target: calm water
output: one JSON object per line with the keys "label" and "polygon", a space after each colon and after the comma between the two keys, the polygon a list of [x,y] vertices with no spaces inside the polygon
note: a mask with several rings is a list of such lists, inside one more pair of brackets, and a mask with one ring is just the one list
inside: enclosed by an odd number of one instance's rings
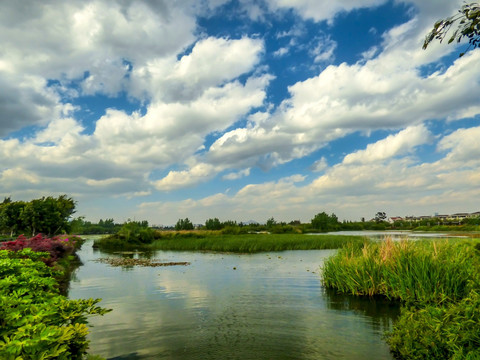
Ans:
{"label": "calm water", "polygon": [[357,231],[339,231],[335,232],[323,233],[309,234],[312,235],[343,235],[362,236],[367,237],[373,239],[382,239],[386,237],[390,237],[398,240],[407,238],[410,239],[433,238],[467,238],[470,236],[464,235],[458,235],[446,233],[424,232],[418,232],[407,230],[394,230],[384,231],[362,230]]}
{"label": "calm water", "polygon": [[103,298],[101,305],[114,310],[104,316],[91,318],[91,352],[112,359],[290,359],[391,359],[387,346],[382,339],[383,332],[389,328],[398,311],[398,307],[387,302],[336,295],[321,286],[318,270],[324,259],[334,253],[330,250],[274,252],[250,255],[243,255],[158,251],[152,257],[164,261],[188,261],[192,265],[150,268],[140,267],[130,268],[114,267],[92,261],[97,258],[109,256],[91,248],[91,242],[86,242],[79,254],[84,264],[74,274],[69,293],[70,298]]}

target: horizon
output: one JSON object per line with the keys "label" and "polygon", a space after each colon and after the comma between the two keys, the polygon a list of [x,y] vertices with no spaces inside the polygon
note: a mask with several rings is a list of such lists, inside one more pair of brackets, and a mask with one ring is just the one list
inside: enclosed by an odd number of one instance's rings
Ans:
{"label": "horizon", "polygon": [[195,224],[210,218],[243,222],[253,219],[306,222],[322,211],[348,221],[373,218],[379,210],[391,215],[477,212],[480,188],[480,49],[471,50],[459,58],[467,43],[432,43],[423,51],[422,43],[436,21],[453,15],[463,5],[463,0],[343,0],[314,2],[303,0],[216,0],[157,3],[146,0],[92,0],[77,2],[27,0],[0,4],[0,195],[16,201],[67,194],[78,202],[76,215],[93,222],[112,217],[118,224],[129,219],[143,219],[152,224],[174,224],[178,219],[188,217]]}

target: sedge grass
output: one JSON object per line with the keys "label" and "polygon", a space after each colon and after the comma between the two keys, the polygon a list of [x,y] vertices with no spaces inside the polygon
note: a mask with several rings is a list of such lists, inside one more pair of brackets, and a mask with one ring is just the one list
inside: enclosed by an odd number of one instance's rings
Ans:
{"label": "sedge grass", "polygon": [[354,246],[346,246],[335,255],[327,260],[323,267],[323,282],[326,287],[336,288],[339,292],[357,295],[383,295],[392,299],[397,299],[408,302],[433,302],[456,301],[463,298],[471,289],[472,282],[476,279],[479,257],[472,243],[443,240],[411,241],[407,240],[397,241],[388,238],[382,242],[365,242],[364,246],[360,249]]}
{"label": "sedge grass", "polygon": [[299,250],[330,249],[336,249],[341,247],[348,243],[360,246],[364,242],[363,237],[357,236],[321,235],[287,234],[251,234],[231,235],[210,233],[202,237],[198,236],[197,237],[191,236],[186,237],[182,236],[173,236],[167,237],[154,241],[152,248],[156,250],[197,251],[231,252],[238,253],[252,253],[272,251]]}

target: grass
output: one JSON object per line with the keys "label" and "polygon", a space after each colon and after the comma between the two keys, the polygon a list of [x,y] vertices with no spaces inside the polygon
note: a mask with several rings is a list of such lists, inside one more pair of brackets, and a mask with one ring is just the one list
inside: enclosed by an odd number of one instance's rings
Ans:
{"label": "grass", "polygon": [[383,295],[392,299],[397,299],[407,302],[433,302],[455,301],[464,297],[470,290],[471,284],[476,275],[475,269],[479,259],[476,248],[468,242],[461,240],[430,240],[414,241],[404,240],[397,242],[388,238],[383,242],[366,242],[361,249],[355,246],[346,246],[324,264],[323,271],[323,281],[325,286],[335,288],[341,292],[356,295]]}
{"label": "grass", "polygon": [[364,242],[362,237],[346,236],[332,236],[324,235],[318,236],[298,234],[256,234],[234,235],[211,235],[200,238],[189,238],[181,237],[157,240],[152,244],[153,248],[160,250],[202,251],[228,252],[243,253],[252,253],[272,251],[297,250],[330,249],[340,248],[347,243],[355,243],[359,245]]}
{"label": "grass", "polygon": [[433,240],[411,241],[406,240],[397,242],[389,238],[382,242],[374,242],[366,241],[362,247],[347,245],[326,261],[322,269],[324,286],[333,288],[342,293],[357,295],[382,295],[392,299],[401,300],[404,304],[401,315],[386,338],[395,357],[399,359],[480,359],[480,294],[480,243],[477,239],[461,240]]}
{"label": "grass", "polygon": [[219,252],[250,253],[291,250],[336,249],[341,247],[348,243],[354,244],[359,247],[364,242],[364,238],[360,236],[316,235],[292,234],[243,234],[237,235],[223,234],[213,231],[190,231],[188,232],[160,232],[152,243],[147,245],[129,244],[117,240],[113,238],[108,238],[97,240],[94,246],[103,249],[132,249],[136,248],[140,249],[182,251],[206,251]]}

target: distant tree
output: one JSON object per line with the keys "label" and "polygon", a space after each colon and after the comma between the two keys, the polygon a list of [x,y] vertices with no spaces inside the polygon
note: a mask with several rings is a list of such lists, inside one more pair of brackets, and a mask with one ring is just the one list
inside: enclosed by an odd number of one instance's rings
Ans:
{"label": "distant tree", "polygon": [[277,224],[277,223],[273,217],[272,217],[267,220],[266,225],[267,228],[271,228]]}
{"label": "distant tree", "polygon": [[472,48],[474,49],[480,46],[480,3],[470,3],[462,6],[458,13],[448,18],[437,21],[429,34],[427,35],[423,45],[423,49],[426,49],[431,42],[436,39],[442,43],[453,24],[458,22],[458,27],[449,38],[448,42],[449,44],[456,40],[458,44],[464,37],[469,38],[469,45],[465,52],[460,53],[460,57],[464,55],[466,51],[470,50]]}
{"label": "distant tree", "polygon": [[210,219],[206,220],[205,224],[205,228],[208,230],[220,230],[222,227],[222,225],[218,218],[212,218],[214,219]]}
{"label": "distant tree", "polygon": [[320,213],[319,213],[311,220],[311,224],[313,228],[321,231],[329,231],[336,230],[339,224],[338,219],[338,217],[333,213],[330,215],[324,212]]}
{"label": "distant tree", "polygon": [[193,223],[187,218],[183,219],[179,219],[176,224],[175,226],[175,230],[193,230],[194,228]]}
{"label": "distant tree", "polygon": [[379,223],[385,221],[387,217],[385,212],[377,212],[375,216],[375,222]]}

